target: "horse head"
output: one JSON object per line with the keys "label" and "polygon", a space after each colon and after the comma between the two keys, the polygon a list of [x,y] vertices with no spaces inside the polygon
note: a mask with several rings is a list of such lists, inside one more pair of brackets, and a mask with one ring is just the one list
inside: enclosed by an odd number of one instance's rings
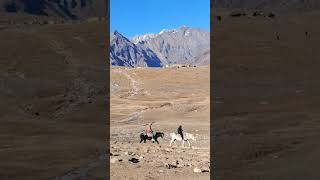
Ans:
{"label": "horse head", "polygon": [[196,141],[196,140],[193,134],[187,133],[186,132],[186,136],[194,141]]}
{"label": "horse head", "polygon": [[162,139],[163,137],[164,139],[164,133],[162,131],[160,135]]}
{"label": "horse head", "polygon": [[164,133],[162,132],[156,132],[156,136],[159,137],[164,138]]}

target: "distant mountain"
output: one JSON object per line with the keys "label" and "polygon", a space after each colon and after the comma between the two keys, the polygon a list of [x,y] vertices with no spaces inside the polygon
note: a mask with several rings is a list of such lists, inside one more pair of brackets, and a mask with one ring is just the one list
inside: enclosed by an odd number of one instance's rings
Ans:
{"label": "distant mountain", "polygon": [[208,60],[204,61],[201,59],[204,54],[209,51],[210,47],[210,33],[197,28],[192,28],[184,26],[179,28],[171,30],[163,30],[158,34],[148,34],[140,36],[135,36],[132,40],[135,44],[151,49],[159,58],[163,64],[181,64],[204,65],[203,63],[207,64],[211,63]]}
{"label": "distant mountain", "polygon": [[147,34],[133,37],[130,41],[118,32],[116,31],[111,35],[110,48],[110,54],[111,64],[115,65],[133,67],[139,66],[154,67],[160,67],[166,65],[175,64],[206,65],[210,64],[210,33],[200,29],[183,26],[177,29],[169,30],[163,30],[157,34]]}
{"label": "distant mountain", "polygon": [[106,0],[0,0],[0,12],[23,13],[38,15],[50,16],[59,17],[66,19],[85,19],[90,17],[105,16],[107,15],[107,7]]}
{"label": "distant mountain", "polygon": [[154,52],[149,49],[139,45],[137,45],[133,43],[125,37],[118,32],[116,31],[111,34],[110,43],[110,55],[111,65],[134,67],[140,66],[141,67],[162,67],[161,62],[160,60]]}
{"label": "distant mountain", "polygon": [[208,50],[204,52],[194,59],[198,59],[197,60],[195,64],[196,65],[200,66],[205,65],[211,64],[210,63],[210,50]]}
{"label": "distant mountain", "polygon": [[302,11],[306,10],[310,10],[319,9],[320,7],[320,0],[215,0],[215,8],[219,8],[238,9],[236,8],[247,9],[267,10],[270,11],[280,11],[284,12],[302,10]]}

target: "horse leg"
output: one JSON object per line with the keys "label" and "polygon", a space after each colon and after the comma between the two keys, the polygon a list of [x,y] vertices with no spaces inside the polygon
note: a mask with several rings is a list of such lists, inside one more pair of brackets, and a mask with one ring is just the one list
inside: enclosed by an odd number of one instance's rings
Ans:
{"label": "horse leg", "polygon": [[170,142],[170,145],[169,146],[171,147],[173,140],[173,138]]}
{"label": "horse leg", "polygon": [[140,141],[140,143],[144,140],[141,138]]}
{"label": "horse leg", "polygon": [[185,140],[182,140],[182,147],[184,147]]}
{"label": "horse leg", "polygon": [[190,143],[188,139],[187,141],[189,145],[190,148]]}
{"label": "horse leg", "polygon": [[175,138],[174,142],[177,147],[178,145],[176,144],[176,140]]}
{"label": "horse leg", "polygon": [[157,139],[157,137],[153,140],[155,140],[155,142],[157,142],[158,145],[159,143]]}

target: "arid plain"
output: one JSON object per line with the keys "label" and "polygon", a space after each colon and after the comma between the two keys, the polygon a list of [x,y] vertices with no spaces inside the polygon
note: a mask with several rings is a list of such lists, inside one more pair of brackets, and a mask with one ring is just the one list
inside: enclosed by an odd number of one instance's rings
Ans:
{"label": "arid plain", "polygon": [[[134,68],[112,67],[111,72],[111,120],[110,124],[111,179],[209,179],[210,156],[209,151],[210,140],[209,138],[210,92],[209,88],[210,78],[210,66],[204,66],[202,67],[160,68]],[[169,133],[176,132],[179,125],[182,125],[185,132],[191,133],[195,135],[196,141],[190,140],[191,148],[186,142],[186,147],[181,147],[181,142],[177,142],[177,146],[169,147],[170,138]],[[165,133],[164,139],[159,138],[159,145],[150,141],[140,143],[140,132],[144,129],[143,125],[150,122],[154,122],[153,130]],[[204,172],[195,173],[193,168],[198,168]],[[135,158],[140,162],[133,163],[128,160]]]}

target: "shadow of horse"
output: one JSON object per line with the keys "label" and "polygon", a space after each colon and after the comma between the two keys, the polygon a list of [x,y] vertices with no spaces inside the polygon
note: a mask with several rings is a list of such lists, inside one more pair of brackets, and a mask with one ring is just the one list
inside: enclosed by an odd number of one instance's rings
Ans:
{"label": "shadow of horse", "polygon": [[156,132],[153,136],[153,138],[148,136],[144,133],[141,133],[140,136],[140,144],[143,140],[145,144],[146,142],[146,140],[150,140],[154,139],[153,144],[154,142],[154,141],[158,143],[159,145],[158,139],[159,137],[164,138],[164,133],[162,132]]}

